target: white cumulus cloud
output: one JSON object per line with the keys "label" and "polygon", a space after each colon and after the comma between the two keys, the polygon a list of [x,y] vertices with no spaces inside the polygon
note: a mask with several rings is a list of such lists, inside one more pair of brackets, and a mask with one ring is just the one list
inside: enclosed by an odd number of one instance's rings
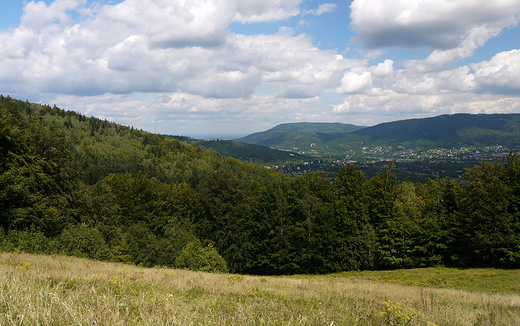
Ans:
{"label": "white cumulus cloud", "polygon": [[506,97],[488,94],[489,95],[443,91],[432,94],[409,94],[375,88],[363,94],[356,94],[348,96],[342,103],[333,106],[332,112],[337,115],[353,117],[358,116],[357,120],[371,125],[391,120],[397,120],[412,117],[426,117],[444,114],[463,113],[511,113],[520,111],[520,98],[516,97]]}
{"label": "white cumulus cloud", "polygon": [[385,77],[390,75],[394,72],[393,65],[393,60],[387,59],[384,62],[380,63],[372,69],[372,75],[376,76],[377,77]]}
{"label": "white cumulus cloud", "polygon": [[520,50],[515,50],[498,53],[489,62],[485,61],[478,64],[472,65],[472,67],[475,71],[474,76],[477,90],[482,92],[510,94],[520,95]]}
{"label": "white cumulus cloud", "polygon": [[373,82],[372,80],[372,76],[370,72],[364,72],[360,74],[353,72],[349,72],[345,74],[341,80],[341,84],[336,90],[336,92],[341,93],[356,93],[367,89],[372,86]]}
{"label": "white cumulus cloud", "polygon": [[[30,94],[47,93],[79,95],[128,94],[135,92],[165,93],[186,92],[209,98],[236,98],[247,99],[259,89],[265,89],[277,93],[279,97],[301,98],[314,97],[338,83],[344,70],[359,65],[362,61],[345,59],[334,51],[317,49],[310,36],[303,34],[296,35],[292,29],[284,28],[274,35],[240,35],[225,30],[233,20],[253,21],[282,19],[299,13],[300,0],[285,1],[277,0],[264,1],[212,0],[127,0],[115,5],[90,7],[83,0],[57,0],[49,5],[42,2],[31,2],[26,5],[21,25],[11,31],[0,32],[0,87],[6,92]],[[75,21],[71,18],[74,12],[83,14],[82,19]],[[38,19],[34,18],[39,11],[43,14]]]}
{"label": "white cumulus cloud", "polygon": [[[506,28],[516,26],[520,17],[520,0],[353,0],[351,6],[351,28],[356,34],[352,42],[358,42],[365,47],[359,55],[355,44],[340,55],[337,50],[323,45],[318,32],[312,35],[315,22],[325,25],[325,17],[312,17],[339,10],[341,3],[322,3],[310,10],[302,0],[125,0],[115,5],[83,0],[56,0],[51,2],[33,1],[25,3],[20,25],[0,32],[0,91],[15,97],[34,99],[104,118],[113,119],[153,130],[172,133],[168,126],[174,124],[182,127],[176,133],[186,132],[192,126],[210,132],[209,125],[219,125],[234,131],[248,132],[260,122],[266,128],[287,121],[338,121],[362,124],[370,124],[403,118],[460,112],[518,112],[520,108],[520,49],[508,50],[471,64],[457,65],[457,60],[471,57],[475,50]],[[277,22],[277,32],[239,34],[230,31],[230,24],[246,24],[244,30],[276,26],[265,22]],[[407,55],[403,48],[421,48],[430,51],[423,59],[399,61]],[[300,33],[300,26],[307,26],[309,34]],[[313,23],[302,21],[303,17],[309,17]]]}
{"label": "white cumulus cloud", "polygon": [[505,27],[517,25],[520,18],[520,0],[507,0],[497,1],[473,0],[354,0],[351,5],[351,26],[357,34],[355,39],[369,49],[375,49],[389,47],[413,48],[426,47],[434,50],[426,59],[409,61],[405,63],[408,69],[412,69],[418,72],[427,72],[442,68],[448,63],[471,56],[477,48],[481,47],[491,38],[499,34]]}
{"label": "white cumulus cloud", "polygon": [[490,30],[500,29],[517,23],[520,10],[520,0],[487,1],[483,0],[354,0],[351,5],[351,16],[352,26],[357,34],[357,40],[369,48],[394,47],[417,47],[426,46],[430,48],[443,50],[457,48],[476,28],[483,27]]}

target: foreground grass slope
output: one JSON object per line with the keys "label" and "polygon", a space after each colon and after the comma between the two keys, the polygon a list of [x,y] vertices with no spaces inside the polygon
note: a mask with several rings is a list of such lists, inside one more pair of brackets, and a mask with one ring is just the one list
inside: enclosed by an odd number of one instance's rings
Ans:
{"label": "foreground grass slope", "polygon": [[[233,325],[520,325],[520,297],[518,293],[486,293],[485,288],[472,292],[455,289],[441,289],[364,280],[367,274],[355,273],[320,276],[264,277],[205,273],[171,269],[147,268],[68,257],[5,253],[0,253],[0,324],[5,325]],[[518,277],[518,271],[508,271],[497,287],[507,289]],[[450,270],[439,270],[447,279],[451,279]],[[400,277],[398,271],[393,274],[396,280]]]}
{"label": "foreground grass slope", "polygon": [[379,282],[396,283],[404,285],[409,285],[438,288],[443,289],[456,289],[474,292],[500,294],[520,294],[520,270],[506,270],[485,268],[475,269],[433,268],[422,268],[420,269],[406,269],[383,271],[368,271],[340,273],[338,276],[345,277],[349,277],[353,279],[370,280]]}

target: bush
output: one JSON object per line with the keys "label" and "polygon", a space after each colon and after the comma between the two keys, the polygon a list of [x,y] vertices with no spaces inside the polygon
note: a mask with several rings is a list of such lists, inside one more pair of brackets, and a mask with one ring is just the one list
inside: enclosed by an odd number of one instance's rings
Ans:
{"label": "bush", "polygon": [[200,241],[196,240],[187,244],[176,259],[176,266],[180,268],[187,268],[196,271],[221,272],[226,273],[228,270],[226,262],[218,253],[215,248],[211,245],[204,247],[201,245]]}
{"label": "bush", "polygon": [[106,244],[104,239],[99,231],[95,228],[90,227],[84,224],[80,224],[72,226],[67,229],[65,229],[59,237],[60,244],[62,253],[69,255],[86,258],[104,260],[111,260],[112,255]]}
{"label": "bush", "polygon": [[125,254],[131,258],[131,262],[139,266],[150,267],[157,265],[158,261],[157,259],[159,248],[156,237],[144,223],[139,223],[129,227],[127,233],[123,236],[123,240],[120,246],[120,256],[124,256]]}
{"label": "bush", "polygon": [[8,252],[19,251],[29,253],[37,253],[50,254],[57,253],[58,250],[56,242],[46,237],[42,232],[36,231],[25,231],[11,230],[5,236],[3,229],[0,227],[0,249]]}

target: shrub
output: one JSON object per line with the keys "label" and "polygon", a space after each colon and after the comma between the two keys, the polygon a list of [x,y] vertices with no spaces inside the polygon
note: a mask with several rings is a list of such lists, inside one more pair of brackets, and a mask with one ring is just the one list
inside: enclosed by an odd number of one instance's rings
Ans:
{"label": "shrub", "polygon": [[196,271],[223,272],[227,272],[228,270],[226,262],[218,253],[214,247],[211,244],[205,247],[202,246],[199,240],[197,240],[187,244],[176,259],[176,266],[180,268],[187,268]]}
{"label": "shrub", "polygon": [[158,261],[157,259],[159,248],[156,237],[144,223],[138,223],[130,226],[124,235],[123,240],[120,246],[121,257],[125,257],[125,254],[131,258],[131,262],[139,266],[150,267],[157,265]]}
{"label": "shrub", "polygon": [[52,254],[58,251],[56,242],[46,237],[42,232],[36,231],[28,231],[10,230],[5,236],[3,229],[0,228],[0,248],[5,251],[19,251],[29,253],[37,253]]}
{"label": "shrub", "polygon": [[84,224],[78,224],[65,229],[59,237],[60,246],[61,251],[65,254],[80,257],[105,260],[111,260],[111,254],[100,232],[95,228],[90,227]]}

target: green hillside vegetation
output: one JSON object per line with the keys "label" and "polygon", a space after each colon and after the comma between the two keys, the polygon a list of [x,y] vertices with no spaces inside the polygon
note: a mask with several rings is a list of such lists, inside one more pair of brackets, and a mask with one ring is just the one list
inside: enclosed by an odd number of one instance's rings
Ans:
{"label": "green hillside vegetation", "polygon": [[154,134],[50,106],[20,101],[0,95],[0,250],[69,255],[101,260],[148,266],[182,267],[196,270],[259,274],[319,274],[357,270],[378,270],[437,266],[518,268],[520,264],[520,162],[517,153],[511,153],[505,162],[485,162],[469,169],[463,174],[464,184],[441,178],[422,183],[398,182],[393,164],[369,178],[353,166],[344,166],[332,181],[326,174],[312,173],[293,178],[257,165],[221,155],[217,151],[181,141],[169,136]]}
{"label": "green hillside vegetation", "polygon": [[371,141],[382,141],[389,144],[410,143],[410,148],[422,143],[427,144],[431,147],[442,147],[447,148],[471,145],[484,146],[499,144],[510,147],[517,146],[520,133],[520,114],[453,114],[421,119],[412,119],[380,124],[376,126],[353,132],[353,134],[361,136],[368,136]]}
{"label": "green hillside vegetation", "polygon": [[286,131],[290,131],[298,133],[317,133],[338,134],[342,134],[347,133],[364,128],[365,127],[348,124],[336,123],[318,123],[303,122],[299,123],[291,123],[281,124],[274,127],[266,131],[254,133],[238,140],[247,143],[249,143],[255,140],[260,139],[268,135],[276,132],[281,130]]}
{"label": "green hillside vegetation", "polygon": [[[248,143],[269,147],[289,150],[290,149],[298,149],[301,144],[307,144],[306,148],[312,142],[316,141],[315,134],[286,130],[277,130],[267,134],[264,136],[256,138],[252,137],[247,139],[254,139]],[[244,139],[238,139],[237,141],[243,142]]]}
{"label": "green hillside vegetation", "polygon": [[301,149],[305,150],[310,149],[311,144],[319,145],[322,149],[328,142],[335,139],[344,137],[348,133],[365,128],[349,124],[333,123],[313,123],[303,122],[301,123],[292,123],[282,124],[263,132],[258,132],[236,140],[245,143],[254,144],[286,150]]}
{"label": "green hillside vegetation", "polygon": [[[435,268],[385,272],[351,272],[347,274],[316,276],[301,275],[278,277],[208,273],[166,268],[146,268],[116,263],[109,263],[71,257],[0,253],[0,301],[0,324],[5,325],[242,325],[325,325],[383,326],[398,325],[423,326],[457,325],[464,326],[487,325],[517,326],[520,322],[520,308],[517,292],[510,292],[511,288],[518,290],[519,276],[517,271],[505,270],[459,270]],[[495,288],[490,290],[488,282]],[[465,285],[471,283],[471,290]]]}
{"label": "green hillside vegetation", "polygon": [[299,124],[283,124],[264,132],[253,134],[238,140],[247,143],[256,144],[281,149],[292,149],[297,148],[302,151],[308,152],[312,150],[318,151],[323,157],[342,157],[350,151],[358,150],[363,147],[388,146],[405,149],[458,148],[465,146],[485,147],[499,144],[508,148],[517,148],[520,144],[520,114],[452,114],[430,118],[405,120],[380,124],[372,127],[360,127],[342,130],[338,128],[341,124],[333,123],[327,124],[322,122],[319,129],[303,128],[298,128]]}
{"label": "green hillside vegetation", "polygon": [[282,162],[281,163],[300,161],[306,159],[306,156],[290,152],[277,150],[267,147],[259,145],[249,144],[228,140],[207,140],[205,141],[197,141],[196,144],[206,148],[210,148],[226,156],[235,158],[243,161],[247,161],[261,164]]}
{"label": "green hillside vegetation", "polygon": [[271,129],[272,131],[279,130],[284,130],[300,132],[309,133],[346,133],[361,129],[366,127],[353,125],[352,124],[334,123],[305,122],[301,122],[299,123],[291,123],[281,124]]}

